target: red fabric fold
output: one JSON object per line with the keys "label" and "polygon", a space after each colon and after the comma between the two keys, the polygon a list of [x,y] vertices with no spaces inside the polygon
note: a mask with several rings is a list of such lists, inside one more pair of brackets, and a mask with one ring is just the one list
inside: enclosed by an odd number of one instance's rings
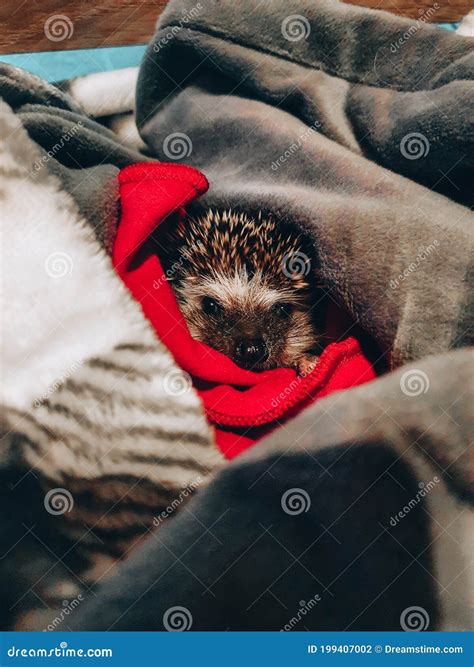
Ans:
{"label": "red fabric fold", "polygon": [[187,204],[208,189],[208,183],[204,176],[195,169],[181,164],[151,163],[140,163],[124,168],[119,175],[121,215],[113,253],[113,263],[119,275],[137,300],[162,341],[169,349],[179,366],[190,375],[203,403],[207,418],[215,429],[217,444],[227,458],[232,458],[314,401],[335,391],[361,384],[375,377],[375,371],[364,355],[357,340],[352,337],[331,344],[324,350],[314,371],[305,377],[300,376],[292,369],[285,368],[256,373],[240,368],[229,358],[206,345],[192,338],[158,259],[151,245],[150,239],[159,239],[159,225],[172,214],[182,219]]}

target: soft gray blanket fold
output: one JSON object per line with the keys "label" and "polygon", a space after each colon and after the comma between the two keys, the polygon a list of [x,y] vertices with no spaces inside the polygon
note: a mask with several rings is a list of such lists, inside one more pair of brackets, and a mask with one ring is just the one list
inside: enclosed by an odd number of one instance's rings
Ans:
{"label": "soft gray blanket fold", "polygon": [[[312,234],[331,293],[375,336],[384,351],[391,350],[397,363],[468,343],[470,333],[472,284],[472,214],[465,208],[412,182],[416,180],[465,204],[471,200],[473,174],[473,42],[425,25],[404,40],[409,24],[388,14],[370,12],[335,2],[248,2],[244,4],[203,2],[197,11],[192,0],[171,2],[161,19],[140,72],[137,93],[137,121],[143,138],[161,160],[179,159],[203,170],[212,185],[202,204],[273,212],[300,225]],[[403,41],[393,54],[389,45]]]}
{"label": "soft gray blanket fold", "polygon": [[[194,629],[466,629],[471,625],[472,444],[473,434],[472,269],[473,40],[389,15],[328,1],[221,2],[172,0],[160,20],[139,74],[135,107],[141,140],[134,131],[129,76],[111,78],[107,87],[102,74],[52,86],[16,68],[0,65],[0,167],[6,244],[1,286],[5,300],[2,407],[0,574],[2,625],[40,629],[170,629],[170,616],[181,610],[176,621]],[[329,295],[376,342],[377,354],[392,370],[374,383],[324,398],[213,478],[223,462],[193,390],[168,391],[180,372],[116,276],[109,262],[119,214],[117,173],[124,165],[150,159],[185,162],[200,168],[210,180],[210,190],[194,208],[210,206],[268,212],[307,231],[315,247]],[[61,491],[70,509],[46,508],[50,491]],[[81,600],[76,613],[58,621],[64,598]],[[79,92],[97,85],[90,108]],[[152,527],[158,528],[142,547],[137,544]],[[116,572],[114,559],[126,556],[133,553]],[[40,598],[48,610],[30,613]],[[183,502],[198,487],[200,492],[188,505]]]}

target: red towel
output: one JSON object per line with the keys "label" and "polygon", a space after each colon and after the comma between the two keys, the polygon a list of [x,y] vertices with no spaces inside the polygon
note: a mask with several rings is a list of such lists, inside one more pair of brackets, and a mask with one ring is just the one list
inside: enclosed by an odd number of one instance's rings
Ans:
{"label": "red towel", "polygon": [[192,338],[156,254],[152,253],[146,242],[163,220],[172,214],[182,219],[187,204],[208,189],[208,183],[204,176],[194,168],[178,164],[138,163],[125,168],[119,174],[121,216],[113,253],[113,262],[118,273],[135,298],[139,301],[146,316],[181,368],[188,373],[202,400],[208,420],[215,429],[217,443],[226,458],[232,458],[316,400],[335,391],[361,384],[375,377],[374,369],[362,352],[358,341],[351,337],[339,342],[332,343],[324,350],[314,371],[302,378],[293,369],[283,368],[256,373],[241,368],[223,354]]}

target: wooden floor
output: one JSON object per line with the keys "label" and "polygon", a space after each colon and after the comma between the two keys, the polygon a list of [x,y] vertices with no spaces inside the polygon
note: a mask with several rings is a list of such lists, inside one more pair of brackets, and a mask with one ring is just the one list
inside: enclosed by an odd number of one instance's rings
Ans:
{"label": "wooden floor", "polygon": [[460,21],[469,11],[474,9],[474,4],[473,0],[439,0],[436,2],[433,0],[344,0],[356,5],[368,7],[375,9],[381,9],[407,17],[417,19],[422,17],[428,21],[439,23]]}
{"label": "wooden floor", "polygon": [[[0,53],[18,53],[36,51],[46,51],[146,43],[153,34],[156,20],[166,4],[165,0],[0,0]],[[473,8],[473,0],[387,0],[346,0],[353,4],[391,11],[404,16],[440,22],[457,22]],[[246,0],[239,0],[244,8]]]}

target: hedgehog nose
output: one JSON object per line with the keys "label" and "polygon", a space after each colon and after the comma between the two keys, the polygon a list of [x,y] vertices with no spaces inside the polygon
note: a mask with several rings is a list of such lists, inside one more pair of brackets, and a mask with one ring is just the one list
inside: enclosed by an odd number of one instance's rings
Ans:
{"label": "hedgehog nose", "polygon": [[268,352],[265,344],[262,338],[242,338],[237,341],[236,350],[236,356],[238,361],[248,364],[251,364],[265,361],[268,357]]}

